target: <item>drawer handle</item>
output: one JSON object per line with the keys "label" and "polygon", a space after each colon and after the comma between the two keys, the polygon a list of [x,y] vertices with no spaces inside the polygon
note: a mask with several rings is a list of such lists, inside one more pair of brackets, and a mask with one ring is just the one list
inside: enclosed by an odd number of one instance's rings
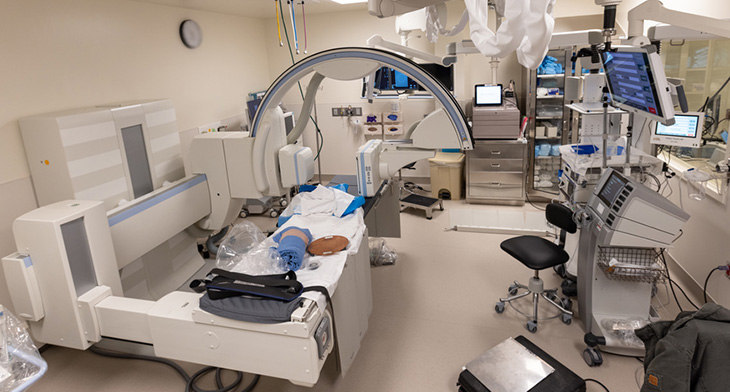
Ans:
{"label": "drawer handle", "polygon": [[491,151],[491,154],[496,155],[501,155],[501,151],[497,150],[497,151],[492,150],[494,151]]}
{"label": "drawer handle", "polygon": [[491,167],[496,168],[502,167],[501,166],[501,164],[497,163],[493,163],[492,162]]}
{"label": "drawer handle", "polygon": [[501,187],[501,183],[499,182],[490,182],[489,184],[492,186],[497,187]]}

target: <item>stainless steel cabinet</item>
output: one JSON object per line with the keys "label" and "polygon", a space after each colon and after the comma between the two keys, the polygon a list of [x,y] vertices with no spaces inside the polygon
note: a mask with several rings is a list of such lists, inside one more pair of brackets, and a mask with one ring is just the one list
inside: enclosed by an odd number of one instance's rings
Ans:
{"label": "stainless steel cabinet", "polygon": [[466,200],[471,203],[481,203],[519,205],[525,204],[525,168],[527,156],[527,143],[514,140],[482,140],[474,142],[474,150],[467,151],[467,175]]}

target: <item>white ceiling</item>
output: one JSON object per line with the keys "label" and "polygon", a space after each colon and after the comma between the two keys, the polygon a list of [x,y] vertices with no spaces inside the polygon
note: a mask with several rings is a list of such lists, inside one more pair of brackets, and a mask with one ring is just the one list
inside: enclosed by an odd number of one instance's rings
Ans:
{"label": "white ceiling", "polygon": [[[275,0],[137,0],[144,2],[191,9],[258,18],[275,18]],[[338,4],[330,0],[305,0],[305,14],[311,14],[348,11],[357,10],[363,10],[367,9],[366,3],[345,5]],[[281,0],[284,8],[284,12],[287,12],[287,0]],[[295,11],[297,13],[301,12],[301,6],[296,4]],[[297,4],[302,0],[296,0]]]}

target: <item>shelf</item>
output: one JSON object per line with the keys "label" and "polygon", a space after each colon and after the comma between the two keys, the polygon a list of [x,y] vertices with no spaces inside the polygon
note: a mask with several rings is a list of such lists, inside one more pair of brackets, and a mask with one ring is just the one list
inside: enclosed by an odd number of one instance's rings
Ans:
{"label": "shelf", "polygon": [[546,96],[536,96],[536,99],[555,99],[559,98],[561,99],[565,96],[563,95],[550,95]]}
{"label": "shelf", "polygon": [[[586,108],[582,106],[582,104],[577,103],[573,104],[564,105],[568,108],[577,112],[581,114],[603,114],[603,110],[602,103],[600,107],[596,107]],[[616,108],[610,105],[607,109],[608,114],[618,114],[627,113],[626,111]]]}
{"label": "shelf", "polygon": [[535,119],[538,120],[544,120],[557,119],[561,119],[564,117],[561,115],[556,115],[554,116],[536,116]]}
{"label": "shelf", "polygon": [[558,78],[565,77],[565,75],[563,74],[549,74],[539,75],[538,73],[537,78]]}
{"label": "shelf", "polygon": [[562,157],[558,156],[537,156],[534,158],[539,159],[559,159]]}

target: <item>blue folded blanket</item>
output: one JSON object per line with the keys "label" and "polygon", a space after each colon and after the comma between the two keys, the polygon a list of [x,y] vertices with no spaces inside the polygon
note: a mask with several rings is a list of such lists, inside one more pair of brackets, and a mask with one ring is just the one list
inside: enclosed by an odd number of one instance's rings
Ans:
{"label": "blue folded blanket", "polygon": [[[288,269],[296,272],[301,266],[307,245],[313,240],[311,233],[308,229],[291,226],[274,235],[273,240],[279,244],[277,250],[280,255],[286,264]],[[303,233],[308,239],[306,242],[301,238],[295,235],[283,235],[291,230],[297,230]]]}

